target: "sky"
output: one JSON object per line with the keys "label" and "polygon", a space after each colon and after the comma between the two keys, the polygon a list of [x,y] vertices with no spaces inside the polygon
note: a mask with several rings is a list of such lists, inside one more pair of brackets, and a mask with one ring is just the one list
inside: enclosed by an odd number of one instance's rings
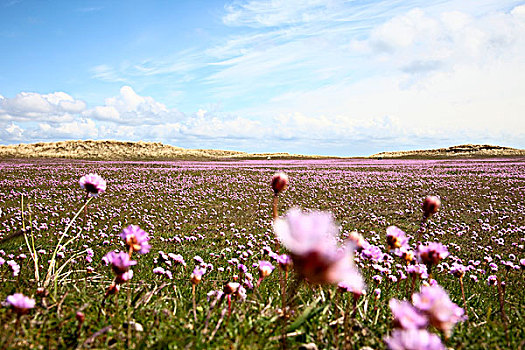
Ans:
{"label": "sky", "polygon": [[153,141],[186,148],[207,148],[257,152],[281,152],[343,156],[363,156],[382,151],[425,149],[471,143],[525,148],[525,2],[506,0],[368,0],[103,0],[53,0],[0,0],[0,144],[10,144],[72,140]]}

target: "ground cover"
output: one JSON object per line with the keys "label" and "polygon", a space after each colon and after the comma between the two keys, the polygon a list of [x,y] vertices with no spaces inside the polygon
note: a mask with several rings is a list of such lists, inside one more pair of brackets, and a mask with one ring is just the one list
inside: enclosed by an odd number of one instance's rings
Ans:
{"label": "ground cover", "polygon": [[[4,160],[0,162],[0,300],[19,292],[35,300],[35,305],[22,316],[8,303],[0,309],[0,346],[31,348],[126,348],[298,348],[301,344],[314,343],[320,348],[387,348],[385,340],[401,327],[389,304],[391,299],[409,300],[427,285],[439,284],[463,311],[447,334],[432,318],[424,328],[454,349],[489,348],[493,349],[523,348],[525,339],[523,279],[525,234],[525,159],[456,160],[318,160],[202,162],[103,162],[72,160]],[[277,255],[291,252],[277,243],[272,225],[272,189],[269,182],[276,171],[286,171],[290,180],[288,188],[279,195],[279,215],[284,216],[292,208],[333,213],[341,245],[357,232],[368,244],[355,253],[355,264],[366,285],[366,293],[344,292],[337,285],[312,283],[293,272],[280,270]],[[110,252],[130,250],[120,233],[133,223],[148,233],[151,249],[143,255],[133,251],[133,278],[120,284],[118,294],[107,293],[115,279],[115,273],[102,259]],[[406,233],[416,261],[408,264],[399,251],[387,248],[387,229],[393,225]],[[422,247],[433,241],[444,245],[449,254],[434,264],[416,264],[419,239]],[[106,192],[90,199],[85,209],[86,191],[79,186],[80,177],[95,172],[108,182]],[[422,223],[422,203],[427,195],[440,197],[440,210]],[[259,282],[259,261],[267,261],[277,268]],[[411,273],[410,266],[427,267],[426,273]],[[195,278],[196,266],[204,273],[198,284]],[[56,269],[48,268],[56,260]],[[54,256],[58,241],[61,245]]]}

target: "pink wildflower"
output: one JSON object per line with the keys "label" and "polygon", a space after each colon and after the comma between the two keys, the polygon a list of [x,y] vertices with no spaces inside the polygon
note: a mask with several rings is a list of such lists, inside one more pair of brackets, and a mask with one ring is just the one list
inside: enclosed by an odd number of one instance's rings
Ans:
{"label": "pink wildflower", "polygon": [[106,182],[103,178],[96,174],[89,174],[81,177],[79,181],[80,186],[87,191],[89,196],[98,196],[98,194],[104,193],[106,189]]}
{"label": "pink wildflower", "polygon": [[424,201],[422,205],[423,212],[425,217],[429,217],[434,214],[438,211],[441,205],[441,202],[439,198],[435,196],[427,196]]}
{"label": "pink wildflower", "polygon": [[406,301],[400,301],[396,299],[390,299],[389,304],[390,308],[394,317],[394,323],[395,327],[406,329],[418,329],[426,327],[428,322],[427,318],[418,311],[413,305]]}
{"label": "pink wildflower", "polygon": [[401,330],[397,329],[392,332],[391,336],[386,338],[385,341],[390,350],[444,350],[446,349],[437,335],[422,329],[411,329]]}
{"label": "pink wildflower", "polygon": [[408,244],[408,239],[406,236],[405,232],[395,226],[391,226],[387,228],[387,232],[386,236],[387,242],[389,249],[393,250],[398,249],[402,247],[406,247]]}
{"label": "pink wildflower", "polygon": [[35,300],[24,295],[20,293],[16,293],[7,297],[6,302],[7,306],[11,306],[17,315],[21,316],[28,313],[30,309],[35,308]]}
{"label": "pink wildflower", "polygon": [[141,254],[145,254],[149,251],[151,247],[148,242],[149,238],[148,234],[137,225],[130,225],[122,231],[120,235],[127,245],[129,247]]}
{"label": "pink wildflower", "polygon": [[353,264],[353,253],[348,247],[344,248],[338,247],[336,242],[339,232],[330,213],[322,212],[304,213],[297,209],[291,209],[284,219],[277,219],[274,223],[274,229],[281,242],[290,252],[295,268],[299,275],[314,283],[327,283],[336,284],[343,281],[354,285],[356,289],[364,289],[363,279]]}
{"label": "pink wildflower", "polygon": [[413,294],[412,299],[414,306],[417,308],[429,318],[430,324],[443,331],[446,335],[450,336],[453,326],[458,322],[464,320],[464,310],[450,300],[446,291],[440,286],[436,284],[432,286],[422,286],[420,293]]}
{"label": "pink wildflower", "polygon": [[418,253],[418,257],[419,261],[425,264],[430,265],[436,265],[443,259],[447,257],[449,253],[446,247],[440,243],[436,242],[432,242],[425,246],[419,245],[417,253]]}

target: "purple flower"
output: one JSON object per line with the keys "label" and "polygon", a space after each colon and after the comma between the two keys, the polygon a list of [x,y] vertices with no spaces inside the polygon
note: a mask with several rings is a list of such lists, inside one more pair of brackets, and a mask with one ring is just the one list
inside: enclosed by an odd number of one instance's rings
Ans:
{"label": "purple flower", "polygon": [[35,307],[35,300],[31,298],[27,297],[20,293],[15,293],[15,294],[8,296],[6,300],[7,305],[12,307],[15,312],[19,316],[26,314],[30,311],[29,310]]}
{"label": "purple flower", "polygon": [[289,271],[293,265],[292,259],[291,259],[289,255],[285,254],[281,254],[283,255],[277,255],[276,258],[280,268],[285,271]]}
{"label": "purple flower", "polygon": [[129,255],[125,252],[118,252],[120,253],[114,251],[107,253],[103,260],[107,261],[108,263],[112,265],[112,268],[117,277],[122,275],[127,272],[128,272],[131,266],[136,265],[136,261],[130,259]]}
{"label": "purple flower", "polygon": [[119,275],[117,275],[116,282],[117,284],[121,284],[128,281],[132,279],[133,275],[133,271],[131,270],[129,270]]}
{"label": "purple flower", "polygon": [[259,274],[261,278],[265,278],[265,277],[269,276],[274,269],[275,268],[270,262],[266,261],[259,261],[258,267],[259,271]]}
{"label": "purple flower", "polygon": [[390,250],[394,250],[408,245],[408,239],[406,236],[405,232],[395,226],[391,226],[387,228],[387,233],[386,237],[388,246]]}
{"label": "purple flower", "polygon": [[94,255],[94,251],[92,249],[88,248],[86,251],[86,261],[89,263],[93,262],[92,261],[92,259]]}
{"label": "purple flower", "polygon": [[18,275],[20,271],[20,265],[18,264],[13,260],[9,260],[8,262],[7,260],[7,265],[12,269],[14,278],[15,277],[18,276]]}
{"label": "purple flower", "polygon": [[445,258],[449,255],[448,251],[446,247],[440,243],[436,242],[430,242],[427,246],[419,245],[418,250],[418,257],[419,261],[425,264],[430,265],[437,265],[441,260]]}
{"label": "purple flower", "polygon": [[397,329],[392,332],[391,336],[386,338],[385,341],[390,350],[444,350],[446,349],[437,335],[422,329],[413,329],[399,330]]}
{"label": "purple flower", "polygon": [[294,267],[298,274],[313,283],[327,283],[336,284],[343,281],[355,285],[355,289],[364,289],[364,284],[362,278],[353,263],[352,251],[348,247],[341,249],[336,242],[339,232],[330,213],[324,212],[303,213],[298,209],[291,209],[284,219],[278,218],[274,223],[274,229],[280,241],[290,252]]}
{"label": "purple flower", "polygon": [[432,286],[422,286],[420,293],[415,293],[412,297],[413,305],[428,317],[430,324],[446,333],[444,334],[450,335],[453,327],[457,322],[464,320],[464,310],[451,301],[446,291],[440,286],[436,284]]}
{"label": "purple flower", "polygon": [[493,275],[492,275],[488,277],[487,280],[488,285],[495,286],[499,283],[498,282],[497,276]]}
{"label": "purple flower", "polygon": [[452,267],[450,268],[449,272],[455,276],[459,278],[462,278],[467,270],[467,269],[464,265],[460,264],[454,263]]}
{"label": "purple flower", "polygon": [[426,327],[428,322],[427,318],[418,311],[413,305],[406,301],[400,301],[396,299],[390,299],[389,304],[390,308],[394,316],[394,322],[395,326],[400,328],[407,329],[417,329]]}
{"label": "purple flower", "polygon": [[98,194],[104,193],[106,189],[106,182],[103,178],[96,174],[88,174],[81,177],[79,181],[80,186],[87,191],[89,196],[98,196]]}
{"label": "purple flower", "polygon": [[165,274],[166,271],[165,270],[163,267],[157,267],[153,269],[153,273],[155,274],[159,274],[161,275]]}
{"label": "purple flower", "polygon": [[369,245],[361,251],[361,255],[365,258],[373,261],[376,262],[382,261],[385,254],[384,254],[380,248],[374,245]]}
{"label": "purple flower", "polygon": [[191,275],[190,279],[193,284],[199,284],[202,279],[203,274],[204,276],[205,271],[204,269],[198,266],[196,266]]}
{"label": "purple flower", "polygon": [[129,247],[141,254],[145,254],[149,251],[151,247],[148,242],[149,238],[148,234],[137,225],[130,225],[122,231],[120,235],[127,245]]}
{"label": "purple flower", "polygon": [[248,268],[243,264],[238,264],[238,268],[241,273],[246,273],[248,270]]}
{"label": "purple flower", "polygon": [[180,264],[184,266],[186,266],[186,264],[183,257],[181,255],[177,254],[169,253],[168,256],[172,259],[173,259],[175,263]]}

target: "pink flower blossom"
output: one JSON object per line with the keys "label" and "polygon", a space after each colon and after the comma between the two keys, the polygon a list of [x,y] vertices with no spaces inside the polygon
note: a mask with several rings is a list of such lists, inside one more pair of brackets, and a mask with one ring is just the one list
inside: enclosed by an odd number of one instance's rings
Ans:
{"label": "pink flower blossom", "polygon": [[406,247],[408,244],[408,239],[406,236],[405,232],[395,226],[390,226],[387,228],[387,232],[386,236],[387,242],[389,249],[393,250],[398,249],[402,247]]}
{"label": "pink flower blossom", "polygon": [[443,259],[445,258],[450,254],[445,246],[438,242],[432,242],[425,246],[419,245],[417,253],[418,253],[418,257],[419,261],[425,264],[430,265],[436,265]]}
{"label": "pink flower blossom", "polygon": [[422,329],[411,329],[401,330],[397,329],[392,332],[391,336],[386,338],[385,341],[390,350],[444,350],[446,349],[437,335]]}
{"label": "pink flower blossom", "polygon": [[396,299],[390,299],[389,304],[390,308],[394,317],[394,322],[395,326],[400,328],[407,329],[418,329],[426,327],[428,322],[427,318],[416,309],[413,305],[406,301],[400,301]]}
{"label": "pink flower blossom", "polygon": [[35,300],[24,295],[20,293],[16,293],[7,297],[6,302],[7,306],[11,306],[17,315],[20,316],[28,313],[30,309],[35,308]]}
{"label": "pink flower blossom", "polygon": [[441,202],[439,198],[435,196],[427,196],[424,201],[422,205],[423,212],[425,217],[429,217],[434,214],[438,211],[441,205]]}
{"label": "pink flower blossom", "polygon": [[464,310],[450,300],[446,291],[440,286],[436,284],[432,286],[422,286],[420,293],[415,293],[412,297],[413,305],[428,317],[430,324],[446,333],[444,334],[450,335],[453,327],[458,322],[464,320]]}
{"label": "pink flower blossom", "polygon": [[81,177],[79,181],[80,186],[87,191],[89,196],[96,196],[105,192],[106,188],[106,182],[103,178],[96,174],[88,174]]}
{"label": "pink flower blossom", "polygon": [[353,261],[353,254],[349,247],[340,248],[336,242],[339,232],[330,213],[320,212],[304,213],[298,209],[291,209],[284,219],[279,218],[274,223],[274,229],[280,241],[289,250],[295,269],[299,275],[307,279],[312,283],[326,283],[337,284],[343,281],[355,286],[355,289],[364,289],[363,279],[355,267]]}
{"label": "pink flower blossom", "polygon": [[137,225],[130,225],[122,231],[120,235],[127,245],[129,247],[141,254],[144,254],[150,251],[151,246],[148,244],[149,238],[148,234]]}
{"label": "pink flower blossom", "polygon": [[271,182],[271,185],[273,190],[276,195],[280,193],[285,190],[289,183],[289,179],[287,175],[283,172],[278,172],[273,175]]}
{"label": "pink flower blossom", "polygon": [[117,276],[121,276],[129,270],[131,266],[136,265],[136,261],[130,259],[129,255],[125,252],[118,252],[113,251],[105,255],[104,260],[111,264],[114,272]]}

